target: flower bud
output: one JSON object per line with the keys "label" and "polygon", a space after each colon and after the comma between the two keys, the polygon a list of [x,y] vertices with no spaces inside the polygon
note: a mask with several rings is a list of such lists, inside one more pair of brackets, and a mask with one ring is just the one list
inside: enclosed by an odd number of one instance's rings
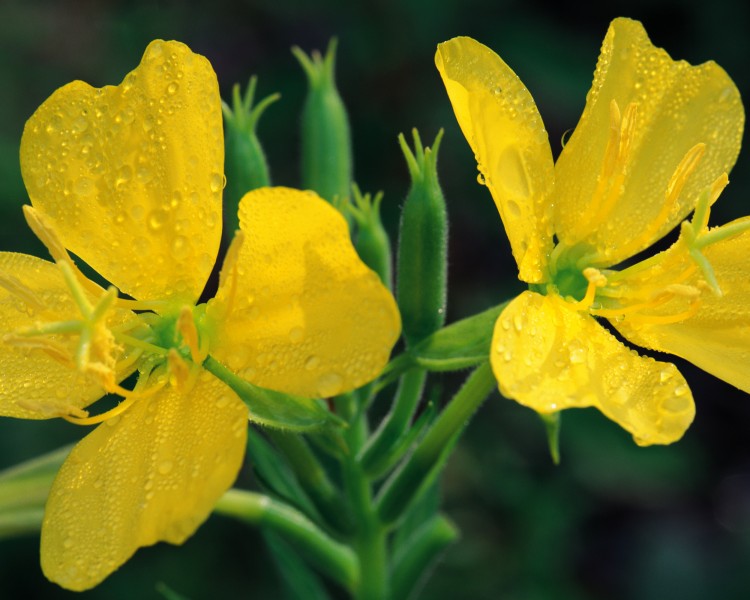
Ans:
{"label": "flower bud", "polygon": [[270,185],[269,171],[265,155],[256,133],[256,126],[261,115],[270,104],[279,99],[280,94],[269,95],[253,107],[257,77],[252,77],[247,87],[244,98],[241,94],[239,84],[235,84],[233,91],[232,107],[222,102],[225,122],[225,172],[227,180],[224,196],[225,229],[230,235],[239,228],[238,215],[238,206],[241,199],[248,191]]}
{"label": "flower bud", "polygon": [[336,87],[334,71],[335,63],[336,40],[332,39],[324,58],[316,51],[309,56],[296,46],[292,51],[307,74],[309,87],[302,114],[302,184],[304,188],[312,189],[325,199],[332,203],[337,199],[341,200],[348,197],[352,180],[352,160],[351,139],[348,118],[345,107]]}
{"label": "flower bud", "polygon": [[390,240],[380,218],[380,204],[382,200],[382,192],[378,192],[373,199],[370,194],[362,194],[355,183],[352,187],[353,195],[351,203],[347,205],[346,210],[354,219],[356,226],[355,248],[363,262],[370,268],[377,273],[383,283],[391,290],[392,284],[392,256]]}
{"label": "flower bud", "polygon": [[402,135],[398,138],[409,169],[412,181],[402,212],[397,261],[398,276],[397,289],[397,300],[402,316],[404,337],[410,347],[440,328],[445,321],[447,264],[447,217],[444,198],[437,177],[437,154],[442,135],[442,130],[438,133],[432,148],[423,148],[417,131],[413,130],[415,150],[413,154]]}

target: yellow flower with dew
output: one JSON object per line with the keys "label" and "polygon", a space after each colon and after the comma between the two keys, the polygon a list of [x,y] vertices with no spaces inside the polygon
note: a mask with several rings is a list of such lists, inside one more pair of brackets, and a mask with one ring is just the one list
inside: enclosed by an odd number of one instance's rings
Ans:
{"label": "yellow flower with dew", "polygon": [[[693,419],[695,410],[690,389],[674,365],[641,356],[600,324],[605,319],[631,343],[680,356],[750,393],[750,294],[750,219],[744,218],[717,228],[708,228],[709,210],[729,181],[727,175],[738,156],[745,116],[737,88],[725,72],[712,61],[698,66],[672,60],[666,52],[652,45],[640,23],[620,17],[612,22],[605,39],[582,117],[554,164],[548,138],[532,97],[513,72],[494,52],[470,38],[457,38],[440,45],[435,59],[461,128],[477,158],[480,176],[495,200],[523,280],[530,287],[506,306],[495,325],[490,360],[502,394],[547,415],[568,408],[593,406],[631,433],[638,444],[668,444],[680,438]],[[667,250],[644,258],[639,254],[679,225],[679,239]]]}
{"label": "yellow flower with dew", "polygon": [[[329,396],[350,390],[374,378],[382,370],[401,325],[393,297],[355,255],[344,218],[315,194],[284,188],[264,188],[247,194],[240,203],[240,228],[225,258],[216,298],[196,305],[216,259],[222,227],[223,147],[221,104],[216,77],[208,61],[179,42],[156,41],[148,46],[140,65],[118,86],[96,89],[78,80],[59,89],[28,119],[21,145],[21,168],[33,207],[24,207],[27,220],[56,262],[16,253],[0,252],[0,370],[0,415],[31,419],[61,417],[79,424],[100,424],[73,449],[55,480],[46,507],[41,540],[41,560],[45,576],[67,588],[81,591],[97,584],[128,559],[137,548],[161,541],[181,544],[206,519],[216,501],[235,480],[245,452],[249,411],[234,391],[202,366],[208,356],[255,385],[305,397]],[[84,409],[108,392],[123,397],[111,410],[92,416]],[[114,285],[104,289],[83,274],[70,252]]]}

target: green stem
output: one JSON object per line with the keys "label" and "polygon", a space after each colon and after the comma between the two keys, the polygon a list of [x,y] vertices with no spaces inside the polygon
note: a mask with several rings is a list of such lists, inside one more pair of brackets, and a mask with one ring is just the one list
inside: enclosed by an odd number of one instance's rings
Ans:
{"label": "green stem", "polygon": [[439,515],[427,523],[416,532],[403,551],[394,556],[394,568],[392,578],[392,599],[397,600],[405,600],[411,596],[420,583],[426,576],[428,570],[447,547],[457,539],[459,533],[456,527],[446,518]]}
{"label": "green stem", "polygon": [[263,494],[235,489],[231,489],[219,500],[214,509],[217,513],[237,518],[249,524],[267,527],[294,543],[295,547],[316,567],[351,592],[357,589],[360,575],[357,560],[350,548],[334,540],[300,512]]}
{"label": "green stem", "polygon": [[424,483],[431,480],[433,469],[442,463],[446,449],[452,449],[452,442],[463,429],[473,414],[496,385],[489,363],[485,362],[475,369],[464,385],[450,402],[401,469],[387,482],[379,496],[377,503],[378,515],[383,523],[391,524],[398,520],[411,503],[418,495]]}
{"label": "green stem", "polygon": [[348,457],[345,464],[344,473],[347,494],[351,502],[356,523],[356,536],[354,545],[359,559],[361,578],[355,594],[356,600],[386,600],[388,596],[388,579],[386,533],[378,519],[373,504],[370,484],[360,466],[353,457]]}
{"label": "green stem", "polygon": [[0,539],[15,537],[21,535],[37,533],[40,531],[44,514],[44,507],[36,508],[20,508],[6,512],[0,513]]}
{"label": "green stem", "polygon": [[391,454],[407,431],[422,394],[427,373],[421,369],[412,369],[405,374],[401,381],[391,410],[383,420],[380,427],[371,438],[361,454],[361,463],[364,470],[370,475],[377,475],[383,471],[383,466],[391,463]]}
{"label": "green stem", "polygon": [[335,487],[304,438],[297,434],[267,429],[266,434],[284,455],[289,463],[303,489],[313,501],[327,521],[340,531],[349,531],[351,527],[350,515],[348,515],[341,501],[340,491]]}

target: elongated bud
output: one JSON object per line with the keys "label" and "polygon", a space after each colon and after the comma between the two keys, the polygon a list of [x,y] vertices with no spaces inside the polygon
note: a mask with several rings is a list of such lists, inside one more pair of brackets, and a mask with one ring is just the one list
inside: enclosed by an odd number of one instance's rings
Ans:
{"label": "elongated bud", "polygon": [[269,171],[265,155],[256,133],[257,124],[260,117],[269,105],[279,99],[280,94],[269,95],[253,107],[257,78],[252,76],[243,97],[239,84],[235,84],[233,90],[232,107],[222,102],[225,122],[225,169],[227,184],[224,193],[225,230],[231,233],[239,228],[238,213],[238,203],[248,191],[270,185]]}
{"label": "elongated bud", "polygon": [[437,155],[443,131],[439,131],[432,148],[423,148],[416,128],[413,132],[415,152],[411,151],[402,133],[398,138],[409,169],[412,181],[402,212],[397,260],[398,277],[397,288],[397,300],[402,316],[404,337],[410,347],[439,329],[445,322],[447,265],[447,217],[444,198],[437,177]]}
{"label": "elongated bud", "polygon": [[302,184],[304,188],[311,189],[330,202],[348,197],[352,181],[352,158],[350,128],[346,109],[336,87],[334,70],[335,66],[336,40],[332,38],[324,57],[316,51],[309,56],[296,46],[292,51],[307,74],[309,87],[302,114]]}
{"label": "elongated bud", "polygon": [[391,290],[392,284],[392,256],[390,240],[380,218],[380,205],[383,194],[379,191],[373,199],[370,194],[362,194],[355,183],[352,187],[352,202],[346,205],[346,211],[353,217],[357,231],[354,245],[360,257],[364,263],[378,274],[382,282]]}

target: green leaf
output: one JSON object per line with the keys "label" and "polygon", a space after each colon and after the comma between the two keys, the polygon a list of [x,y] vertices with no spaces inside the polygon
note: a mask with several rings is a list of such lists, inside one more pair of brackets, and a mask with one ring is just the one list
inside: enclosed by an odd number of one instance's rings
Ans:
{"label": "green leaf", "polygon": [[264,528],[263,535],[280,575],[280,579],[285,597],[289,600],[331,600],[319,578],[300,557],[297,552],[277,534],[270,530]]}
{"label": "green leaf", "polygon": [[340,420],[328,410],[324,402],[318,400],[298,397],[259,387],[237,376],[226,367],[211,357],[207,357],[202,366],[229,386],[249,408],[251,421],[270,427],[298,431],[309,431],[319,429],[328,424],[338,423]]}
{"label": "green leaf", "polygon": [[155,587],[156,591],[166,600],[190,600],[185,596],[176,592],[172,589],[164,582],[158,582]]}

